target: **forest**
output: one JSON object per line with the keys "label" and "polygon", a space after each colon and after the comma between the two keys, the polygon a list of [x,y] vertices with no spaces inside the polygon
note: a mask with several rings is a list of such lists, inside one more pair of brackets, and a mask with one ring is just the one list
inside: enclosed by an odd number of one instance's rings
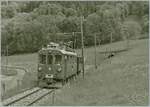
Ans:
{"label": "forest", "polygon": [[81,34],[79,33],[81,30],[81,16],[84,17],[83,23],[84,45],[87,47],[94,45],[94,34],[97,38],[97,43],[104,44],[110,43],[110,35],[113,37],[111,42],[114,42],[129,39],[139,39],[148,38],[149,22],[149,5],[148,1],[21,1],[23,2],[17,1],[10,1],[6,2],[2,1],[1,4],[1,46],[2,54],[6,56],[6,50],[8,50],[10,56],[12,54],[28,53],[37,52],[42,46],[51,42],[68,42],[70,41],[75,42],[74,48],[81,48]]}

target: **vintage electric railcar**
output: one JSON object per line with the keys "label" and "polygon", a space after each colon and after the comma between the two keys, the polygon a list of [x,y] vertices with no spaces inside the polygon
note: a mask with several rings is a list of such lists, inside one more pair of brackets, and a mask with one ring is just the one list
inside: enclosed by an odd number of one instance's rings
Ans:
{"label": "vintage electric railcar", "polygon": [[51,43],[46,48],[42,48],[38,53],[39,53],[38,73],[38,85],[41,87],[57,87],[58,85],[58,83],[64,84],[68,79],[79,74],[81,71],[82,58],[77,55],[72,49],[67,47],[67,46],[62,45],[60,46],[59,44]]}

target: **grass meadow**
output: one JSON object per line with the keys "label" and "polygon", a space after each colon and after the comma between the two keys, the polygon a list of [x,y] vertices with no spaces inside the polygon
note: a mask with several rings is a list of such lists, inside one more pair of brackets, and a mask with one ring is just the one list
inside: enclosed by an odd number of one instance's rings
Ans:
{"label": "grass meadow", "polygon": [[[55,105],[65,105],[63,106],[70,105],[93,106],[100,105],[104,106],[119,105],[131,106],[135,105],[137,106],[142,105],[148,105],[148,94],[149,96],[148,89],[149,85],[148,83],[149,79],[148,74],[149,55],[148,50],[149,49],[148,44],[148,39],[144,39],[140,40],[131,40],[129,46],[130,44],[130,48],[129,50],[124,52],[118,53],[113,57],[109,59],[104,60],[107,56],[106,54],[102,54],[99,52],[110,50],[126,49],[126,42],[118,42],[110,44],[105,45],[97,46],[97,60],[98,68],[95,72],[94,68],[88,69],[84,79],[78,76],[78,80],[74,82],[68,87],[64,87],[61,91],[61,93],[57,92],[56,93],[56,98]],[[24,80],[27,86],[33,83],[27,82],[29,81],[37,81],[36,74],[37,76],[37,69],[38,55],[37,53],[33,53],[31,54],[27,54],[8,56],[8,64],[14,66],[21,66],[26,68],[30,71],[24,76]],[[94,47],[88,47],[90,48],[85,48],[85,53],[84,51],[85,59],[85,64],[88,65],[94,65]],[[38,105],[50,105],[49,100],[42,102]],[[6,65],[6,57],[2,57],[2,65]],[[80,50],[76,50],[80,54]]]}
{"label": "grass meadow", "polygon": [[[146,106],[150,103],[148,101],[149,93],[149,83],[148,68],[149,62],[148,55],[149,57],[148,48],[148,40],[135,40],[137,41],[132,41],[131,46],[130,44],[131,49],[127,51],[117,54],[113,57],[109,59],[107,59],[100,64],[99,65],[97,70],[96,71],[92,68],[87,70],[87,72],[84,79],[80,77],[78,77],[77,81],[72,82],[69,86],[64,87],[61,91],[56,91],[55,98],[55,104],[53,105],[60,106],[72,106],[70,105],[79,106]],[[38,105],[45,106],[51,105],[50,99],[51,97],[50,95],[48,98]],[[88,58],[91,59],[91,57]]]}

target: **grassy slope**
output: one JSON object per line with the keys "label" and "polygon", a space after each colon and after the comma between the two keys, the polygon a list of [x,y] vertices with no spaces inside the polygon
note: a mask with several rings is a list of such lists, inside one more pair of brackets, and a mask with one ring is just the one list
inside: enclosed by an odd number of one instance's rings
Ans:
{"label": "grassy slope", "polygon": [[[56,92],[56,98],[55,105],[62,105],[66,106],[67,105],[89,106],[104,105],[102,106],[121,105],[129,106],[138,105],[148,105],[148,94],[149,96],[148,89],[148,57],[148,40],[140,40],[132,42],[132,49],[128,51],[121,53],[110,59],[104,61],[99,67],[97,71],[92,71],[87,73],[85,79],[78,78],[78,80],[70,85],[70,89],[69,87],[65,87],[60,91],[62,92]],[[51,105],[51,100],[46,100],[48,101],[41,102],[40,106],[41,105]]]}
{"label": "grassy slope", "polygon": [[[37,61],[38,63],[37,57],[37,53],[32,53],[34,54],[26,54],[18,55],[8,56],[8,65],[16,66],[20,66],[25,67],[30,71],[35,71],[37,68]],[[3,56],[1,59],[2,65],[6,65],[6,57]]]}
{"label": "grassy slope", "polygon": [[[99,65],[97,72],[95,72],[91,69],[88,70],[94,72],[88,72],[84,80],[79,77],[77,81],[72,83],[71,88],[64,88],[61,93],[57,93],[57,101],[56,105],[147,105],[148,101],[148,40],[138,40],[136,41],[131,41],[130,44],[132,49],[126,52],[120,53],[118,54],[114,57],[110,59],[103,61],[105,55],[101,54],[98,53],[101,51],[110,50],[110,49],[114,50],[118,48],[123,48],[125,47],[125,43],[121,42],[119,42],[98,47],[97,48],[97,62]],[[8,58],[10,66],[11,65],[23,66],[28,68],[29,70],[34,71],[36,72],[37,66],[37,53],[32,54],[17,55],[9,56]],[[94,64],[94,48],[93,47],[85,49],[86,64]],[[36,75],[37,74],[29,72],[31,73],[26,75],[25,80],[30,77],[34,77],[34,79]],[[5,64],[5,57],[2,57],[2,64]],[[47,102],[43,102],[44,103],[40,105],[51,105]],[[111,65],[110,63],[111,60]]]}
{"label": "grassy slope", "polygon": [[[4,99],[14,95],[21,92],[26,89],[31,88],[29,87],[34,87],[36,84],[37,78],[36,74],[37,76],[37,71],[36,73],[37,67],[37,54],[35,53],[33,54],[29,54],[17,55],[9,56],[8,59],[8,65],[15,66],[20,66],[28,69],[31,72],[27,72],[22,79],[23,81],[22,80],[22,85],[19,87],[13,88],[15,89],[10,89],[6,92],[4,94],[2,98]],[[1,63],[2,65],[6,65],[6,57],[1,57]],[[14,69],[12,70],[8,71],[10,72],[17,71]],[[2,72],[4,72],[3,70]],[[15,83],[14,85],[16,85]]]}
{"label": "grassy slope", "polygon": [[[37,70],[38,57],[37,53],[32,53],[34,54],[24,54],[16,55],[8,56],[8,65],[12,65],[25,67],[28,69],[30,70],[28,71],[32,71],[32,72]],[[121,49],[119,48],[124,48],[125,46],[125,42],[115,42],[117,43],[113,43],[111,46],[109,45],[111,44],[100,46],[101,47],[97,47],[97,52],[102,51],[110,50],[110,47],[111,47],[112,50],[114,50],[118,48]],[[85,63],[88,64],[93,64],[94,62],[94,58],[96,58],[92,55],[94,55],[94,48],[92,47],[88,48],[85,48],[84,52],[86,61]],[[2,56],[1,60],[2,64],[2,65],[6,65],[6,57]],[[99,57],[98,59],[102,59],[101,58],[103,59],[103,55],[101,55],[97,54],[98,58]],[[81,50],[77,50],[77,53],[81,54]],[[99,60],[98,63],[100,62]]]}

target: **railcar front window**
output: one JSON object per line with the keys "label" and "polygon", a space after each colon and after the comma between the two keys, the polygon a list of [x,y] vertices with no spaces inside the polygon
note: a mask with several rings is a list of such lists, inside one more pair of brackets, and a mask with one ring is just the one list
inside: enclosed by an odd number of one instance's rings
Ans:
{"label": "railcar front window", "polygon": [[52,64],[53,60],[53,56],[52,55],[48,55],[48,64]]}
{"label": "railcar front window", "polygon": [[40,57],[40,61],[38,61],[42,64],[46,64],[46,55],[41,54]]}
{"label": "railcar front window", "polygon": [[55,64],[60,64],[62,59],[62,56],[60,55],[55,55]]}

